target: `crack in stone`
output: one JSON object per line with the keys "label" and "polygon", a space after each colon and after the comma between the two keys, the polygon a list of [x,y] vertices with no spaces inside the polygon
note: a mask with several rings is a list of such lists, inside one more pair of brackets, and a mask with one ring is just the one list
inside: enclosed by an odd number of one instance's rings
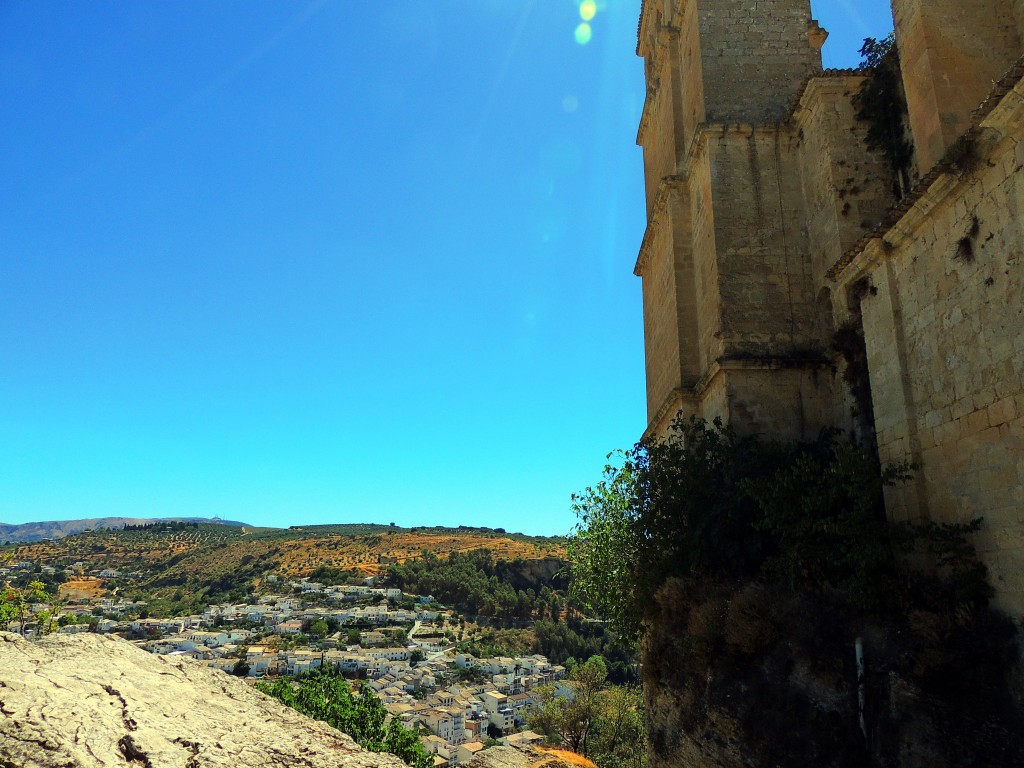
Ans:
{"label": "crack in stone", "polygon": [[191,755],[186,762],[184,768],[202,768],[198,758],[199,752],[202,745],[198,742],[188,740],[180,737],[176,737],[173,742],[178,744],[187,749],[191,750]]}
{"label": "crack in stone", "polygon": [[137,730],[137,724],[135,720],[128,715],[128,707],[127,702],[121,693],[109,685],[103,685],[104,690],[110,695],[117,698],[120,702],[122,709],[122,719],[125,726],[129,731],[133,731]]}
{"label": "crack in stone", "polygon": [[130,735],[124,735],[118,742],[118,747],[128,762],[137,762],[146,768],[154,768],[154,767],[148,756],[135,744]]}
{"label": "crack in stone", "polygon": [[57,745],[52,744],[46,739],[33,738],[28,736],[21,736],[14,733],[13,738],[22,743],[33,744],[45,750],[53,752],[61,748]]}

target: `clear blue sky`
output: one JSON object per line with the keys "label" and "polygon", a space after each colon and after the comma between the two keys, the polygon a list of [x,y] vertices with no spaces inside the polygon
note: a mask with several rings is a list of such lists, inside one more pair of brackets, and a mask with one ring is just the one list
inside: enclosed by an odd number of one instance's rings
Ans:
{"label": "clear blue sky", "polygon": [[[546,534],[566,533],[574,524],[569,495],[598,479],[607,451],[634,443],[645,423],[640,283],[631,273],[644,227],[641,155],[634,143],[644,92],[641,62],[634,54],[639,0],[600,1],[586,37],[578,0],[225,0],[140,2],[0,0],[0,522],[104,516],[216,515],[265,525],[352,521],[486,525]],[[853,66],[862,37],[884,35],[891,26],[886,0],[818,0],[815,14],[832,33],[826,66]]]}

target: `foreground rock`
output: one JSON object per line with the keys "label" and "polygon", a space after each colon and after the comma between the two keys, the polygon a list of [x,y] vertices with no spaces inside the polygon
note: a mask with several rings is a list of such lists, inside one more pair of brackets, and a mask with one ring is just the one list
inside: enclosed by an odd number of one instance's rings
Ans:
{"label": "foreground rock", "polygon": [[533,749],[535,748],[521,749],[509,747],[495,747],[482,752],[468,764],[466,768],[594,768],[594,764],[581,756],[556,750]]}
{"label": "foreground rock", "polygon": [[185,659],[151,655],[118,638],[90,634],[53,635],[31,643],[10,633],[0,633],[0,768],[94,768],[118,766],[152,768],[401,768],[406,764],[392,755],[366,753],[345,734],[297,713],[255,691],[243,681]]}

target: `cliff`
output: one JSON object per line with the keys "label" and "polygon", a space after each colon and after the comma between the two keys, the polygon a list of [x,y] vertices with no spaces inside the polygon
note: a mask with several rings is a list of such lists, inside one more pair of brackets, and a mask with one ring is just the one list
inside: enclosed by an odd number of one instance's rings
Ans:
{"label": "cliff", "polygon": [[264,696],[240,680],[185,659],[151,655],[118,638],[90,634],[53,635],[31,643],[14,634],[0,633],[0,768],[94,768],[118,766],[137,768],[401,768],[406,764],[392,755],[366,753],[347,736],[324,724],[305,717]]}
{"label": "cliff", "polygon": [[[648,768],[805,768],[968,768],[1022,768],[1024,761],[1024,685],[1015,624],[997,613],[981,609],[950,612],[919,606],[905,617],[862,614],[837,597],[798,595],[768,586],[670,580],[658,594],[645,649],[644,677],[651,748]],[[860,638],[866,663],[860,691],[854,646]]]}

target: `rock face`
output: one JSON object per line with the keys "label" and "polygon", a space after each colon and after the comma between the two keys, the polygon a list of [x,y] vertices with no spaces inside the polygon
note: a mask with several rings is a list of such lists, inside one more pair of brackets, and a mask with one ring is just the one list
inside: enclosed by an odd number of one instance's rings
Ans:
{"label": "rock face", "polygon": [[91,634],[53,635],[32,643],[10,633],[0,633],[0,768],[233,768],[402,768],[406,764],[392,755],[367,753],[340,731],[304,716],[255,691],[243,681],[185,659],[151,655],[118,638]]}
{"label": "rock face", "polygon": [[570,753],[565,753],[555,750],[529,749],[520,749],[509,747],[495,747],[482,752],[468,764],[468,768],[593,768],[594,764],[581,756]]}
{"label": "rock face", "polygon": [[[861,615],[834,597],[798,595],[768,586],[671,580],[658,593],[644,652],[644,681],[650,745],[648,768],[925,768],[1024,768],[1024,685],[1016,625],[1004,617],[980,609],[953,614],[919,607],[907,618]],[[854,649],[860,637],[866,663],[861,690]],[[863,732],[860,723],[859,691],[864,691]]]}

